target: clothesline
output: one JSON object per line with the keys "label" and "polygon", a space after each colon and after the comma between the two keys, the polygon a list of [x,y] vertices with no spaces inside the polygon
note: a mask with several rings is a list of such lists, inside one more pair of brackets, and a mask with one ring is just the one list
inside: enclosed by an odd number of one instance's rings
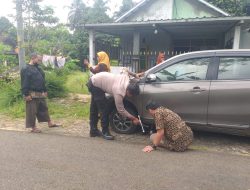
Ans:
{"label": "clothesline", "polygon": [[47,67],[50,66],[53,68],[57,67],[59,68],[64,67],[66,59],[65,57],[61,56],[55,56],[47,55],[43,55],[42,63]]}

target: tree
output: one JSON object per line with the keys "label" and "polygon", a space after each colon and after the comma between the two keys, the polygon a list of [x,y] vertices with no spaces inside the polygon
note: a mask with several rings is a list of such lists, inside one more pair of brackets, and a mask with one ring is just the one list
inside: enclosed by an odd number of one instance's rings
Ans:
{"label": "tree", "polygon": [[88,51],[88,36],[87,31],[81,28],[81,24],[82,25],[88,22],[89,18],[88,16],[88,12],[90,8],[85,5],[82,0],[73,0],[73,1],[70,7],[69,8],[70,10],[68,15],[68,19],[70,27],[70,29],[74,31],[73,35],[72,44],[74,44],[74,51],[71,52],[71,56],[74,58],[77,58],[81,61],[79,62],[83,62],[83,60]]}
{"label": "tree", "polygon": [[133,0],[123,0],[122,2],[122,6],[121,6],[119,11],[115,12],[113,17],[116,19],[118,18],[128,11],[133,8],[135,4],[134,5]]}
{"label": "tree", "polygon": [[217,7],[218,7],[227,12],[233,16],[241,16],[245,15],[244,8],[243,8],[245,4],[246,0],[206,0],[210,3],[216,6]]}
{"label": "tree", "polygon": [[[72,4],[71,4],[69,13],[68,18],[70,25],[70,27],[74,32],[73,44],[75,44],[75,51],[73,55],[77,58],[82,62],[84,57],[88,56],[88,33],[82,26],[87,23],[98,23],[111,22],[112,20],[107,14],[108,7],[106,6],[107,0],[96,0],[93,6],[94,7],[88,7],[84,4],[82,0],[73,0]],[[109,38],[111,37],[107,38],[107,35],[99,34],[95,37],[97,41],[111,39]]]}
{"label": "tree", "polygon": [[88,23],[107,23],[112,21],[112,19],[106,14],[108,13],[106,13],[109,8],[107,6],[107,0],[95,0],[95,2],[92,9],[91,7],[88,12]]}
{"label": "tree", "polygon": [[44,25],[48,25],[57,24],[59,19],[58,18],[53,16],[54,14],[54,10],[48,6],[42,7],[38,4],[44,0],[23,0],[22,4],[23,8],[24,15],[25,37],[25,38],[27,42],[27,46],[26,48],[28,53],[29,53],[35,50],[33,50],[33,45],[36,41],[41,39],[41,32],[39,31],[45,30],[43,29],[47,27]]}
{"label": "tree", "polygon": [[70,55],[72,50],[74,49],[74,45],[72,42],[72,35],[69,31],[64,25],[60,24],[59,25],[50,27],[44,27],[41,31],[40,29],[36,32],[40,32],[40,38],[34,42],[33,46],[33,50],[42,54],[48,54],[57,55],[61,54],[65,56],[66,56]]}
{"label": "tree", "polygon": [[16,46],[16,29],[12,23],[5,17],[1,17],[0,20],[0,41],[7,45],[11,46],[13,50]]}
{"label": "tree", "polygon": [[73,1],[70,7],[69,8],[70,10],[68,16],[68,22],[69,20],[71,30],[72,30],[76,29],[79,25],[84,24],[87,22],[87,12],[88,10],[84,3],[83,4],[82,0],[73,0]]}
{"label": "tree", "polygon": [[45,6],[46,7],[41,7],[39,3],[43,1],[44,0],[23,0],[23,7],[25,15],[25,20],[29,26],[37,26],[47,24],[54,24],[58,23],[59,19],[58,18],[54,16],[54,11],[51,7]]}

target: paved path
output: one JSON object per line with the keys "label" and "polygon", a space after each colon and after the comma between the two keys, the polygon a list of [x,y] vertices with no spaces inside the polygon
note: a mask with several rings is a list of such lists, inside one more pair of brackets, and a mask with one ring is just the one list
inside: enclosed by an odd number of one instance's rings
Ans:
{"label": "paved path", "polygon": [[92,138],[74,137],[49,134],[33,134],[29,133],[0,130],[0,190],[38,190],[42,189],[51,190],[118,190],[149,190],[153,189],[162,190],[244,190],[250,190],[250,157],[226,153],[222,153],[198,150],[191,150],[184,153],[176,153],[160,150],[147,154],[142,152],[143,145],[139,144],[125,143],[121,141],[107,141],[100,138]]}

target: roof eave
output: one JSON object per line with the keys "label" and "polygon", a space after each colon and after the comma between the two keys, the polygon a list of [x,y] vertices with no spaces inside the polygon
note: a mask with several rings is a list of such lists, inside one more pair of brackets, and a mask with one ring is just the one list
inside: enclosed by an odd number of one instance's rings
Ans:
{"label": "roof eave", "polygon": [[242,21],[246,20],[250,21],[250,16],[240,16],[236,17],[216,17],[198,18],[181,19],[171,20],[160,20],[158,21],[152,20],[140,22],[133,22],[115,23],[109,23],[91,24],[85,24],[81,26],[87,29],[91,29],[103,27],[116,26],[122,26],[131,25],[138,26],[146,24],[167,24],[184,23],[207,22],[211,21],[215,22],[226,21]]}
{"label": "roof eave", "polygon": [[231,15],[221,9],[211,4],[204,0],[198,0],[198,1],[207,6],[211,8],[225,16],[229,16]]}

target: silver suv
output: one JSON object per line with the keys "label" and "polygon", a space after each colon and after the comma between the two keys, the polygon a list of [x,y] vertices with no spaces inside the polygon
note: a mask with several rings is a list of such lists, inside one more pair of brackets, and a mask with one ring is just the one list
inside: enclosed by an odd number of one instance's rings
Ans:
{"label": "silver suv", "polygon": [[[189,53],[176,56],[146,71],[144,78],[139,81],[141,94],[133,99],[125,99],[125,106],[131,113],[140,116],[144,124],[149,125],[153,123],[153,119],[146,111],[145,106],[149,100],[154,100],[179,114],[186,122],[189,126],[195,129],[212,131],[250,136],[250,50],[213,50],[209,51],[202,51]],[[114,108],[111,117],[110,123],[113,130],[119,133],[132,133],[136,131],[137,126],[133,126],[130,121],[122,119]]]}

